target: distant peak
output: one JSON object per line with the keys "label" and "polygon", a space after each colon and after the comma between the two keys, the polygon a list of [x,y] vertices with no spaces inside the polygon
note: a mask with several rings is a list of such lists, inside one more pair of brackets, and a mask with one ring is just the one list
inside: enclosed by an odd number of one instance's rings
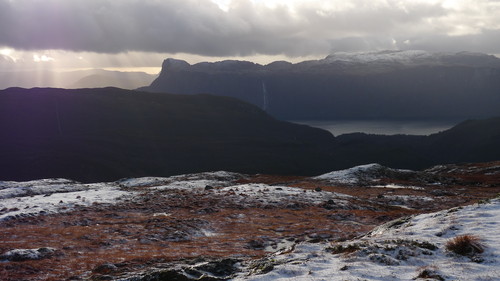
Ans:
{"label": "distant peak", "polygon": [[172,69],[182,69],[190,67],[191,65],[187,62],[186,61],[172,58],[166,58],[168,59],[164,60],[162,67],[163,70]]}
{"label": "distant peak", "polygon": [[251,70],[258,70],[262,65],[248,61],[236,60],[222,60],[224,61],[210,62],[203,62],[193,65],[196,69],[208,71],[230,71]]}

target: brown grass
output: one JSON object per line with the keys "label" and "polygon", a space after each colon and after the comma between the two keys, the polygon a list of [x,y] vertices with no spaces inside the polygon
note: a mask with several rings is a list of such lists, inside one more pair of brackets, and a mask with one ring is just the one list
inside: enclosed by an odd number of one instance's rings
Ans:
{"label": "brown grass", "polygon": [[438,272],[438,271],[437,267],[433,266],[420,267],[418,276],[415,278],[413,279],[426,279],[426,280],[430,279],[443,281],[445,280]]}
{"label": "brown grass", "polygon": [[463,256],[467,256],[485,252],[484,251],[484,246],[479,237],[474,235],[462,235],[451,239],[447,241],[445,246],[447,250]]}

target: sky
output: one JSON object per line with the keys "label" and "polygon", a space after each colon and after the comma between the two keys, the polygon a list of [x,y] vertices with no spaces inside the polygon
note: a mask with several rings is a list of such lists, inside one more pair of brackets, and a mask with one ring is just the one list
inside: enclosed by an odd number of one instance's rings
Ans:
{"label": "sky", "polygon": [[157,71],[164,59],[171,57],[186,60],[191,63],[229,59],[242,59],[264,64],[276,60],[300,61],[308,59],[318,59],[335,52],[357,52],[387,50],[405,50],[412,49],[450,52],[469,51],[500,55],[500,0],[416,0],[412,1],[392,0],[220,0],[0,0],[0,70],[11,69],[46,69],[115,68]]}

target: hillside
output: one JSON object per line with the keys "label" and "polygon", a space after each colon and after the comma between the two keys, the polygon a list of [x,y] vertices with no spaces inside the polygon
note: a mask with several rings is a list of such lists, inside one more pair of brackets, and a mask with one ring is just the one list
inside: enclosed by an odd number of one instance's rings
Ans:
{"label": "hillside", "polygon": [[111,88],[71,90],[43,88],[30,89],[11,88],[0,92],[0,129],[3,133],[0,143],[0,155],[3,164],[0,170],[0,180],[28,180],[41,178],[64,177],[86,182],[116,180],[123,177],[152,176],[162,176],[224,169],[232,171],[254,173],[262,172],[286,174],[315,174],[324,170],[323,164],[329,159],[327,150],[334,136],[323,130],[276,120],[254,106],[232,98],[203,95],[190,96],[139,92]]}
{"label": "hillside", "polygon": [[434,165],[448,163],[494,161],[500,159],[500,118],[466,121],[446,131],[429,136],[347,134],[335,137],[323,130],[276,120],[257,107],[232,98],[207,95],[179,95],[130,91],[112,88],[70,90],[37,88],[29,90],[16,88],[0,91],[0,131],[5,132],[0,142],[0,156],[4,163],[0,172],[0,180],[28,180],[57,177],[69,178],[85,182],[107,181],[127,177],[152,176],[168,176],[178,174],[219,170],[249,173],[270,173],[288,175],[315,175],[338,169],[377,162],[390,167],[417,169],[423,169]]}
{"label": "hillside", "polygon": [[154,92],[171,92],[181,94],[209,93],[218,95],[235,97],[256,105],[278,119],[291,120],[373,119],[457,119],[484,118],[498,115],[500,104],[500,59],[490,55],[464,52],[456,53],[433,53],[421,51],[385,51],[370,53],[337,53],[320,60],[309,61],[293,64],[285,62],[274,62],[267,65],[261,65],[244,61],[226,61],[211,63],[199,63],[191,65],[184,61],[169,59],[165,60],[159,77],[149,86],[141,89]]}
{"label": "hillside", "polygon": [[358,133],[343,135],[336,137],[336,145],[333,155],[338,161],[343,163],[342,167],[359,165],[367,163],[376,162],[393,167],[417,169],[427,168],[432,165],[451,163],[493,161],[500,159],[500,150],[498,146],[500,142],[500,117],[480,120],[470,120],[462,122],[448,130],[428,136],[393,135],[395,136],[373,135]]}

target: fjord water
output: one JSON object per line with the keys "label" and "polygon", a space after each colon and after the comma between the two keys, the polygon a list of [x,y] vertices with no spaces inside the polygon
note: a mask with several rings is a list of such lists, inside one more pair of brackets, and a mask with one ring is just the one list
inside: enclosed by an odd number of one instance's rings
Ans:
{"label": "fjord water", "polygon": [[295,123],[308,125],[310,126],[327,130],[336,136],[344,134],[355,133],[359,132],[368,134],[387,135],[405,134],[406,135],[429,135],[449,129],[459,123],[461,121],[455,120],[427,120],[423,121],[407,120],[331,120],[327,121],[303,120],[298,121],[290,121]]}

